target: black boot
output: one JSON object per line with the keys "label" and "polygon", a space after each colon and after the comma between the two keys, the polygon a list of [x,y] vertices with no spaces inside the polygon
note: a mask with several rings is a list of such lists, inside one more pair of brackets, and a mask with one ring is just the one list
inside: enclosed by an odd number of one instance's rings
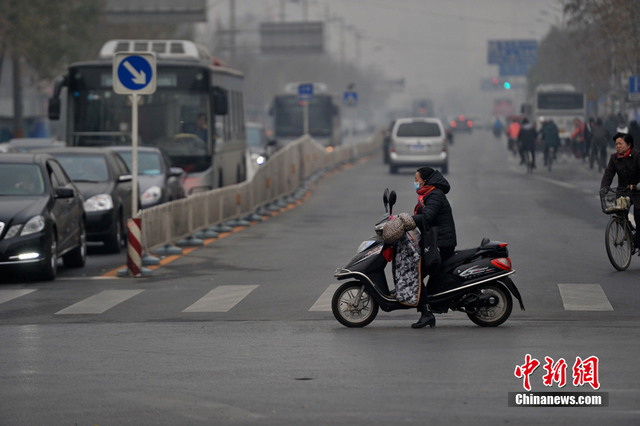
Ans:
{"label": "black boot", "polygon": [[431,327],[434,327],[436,322],[435,317],[431,311],[425,307],[420,309],[422,313],[420,319],[415,323],[410,326],[413,328],[422,328],[428,325]]}

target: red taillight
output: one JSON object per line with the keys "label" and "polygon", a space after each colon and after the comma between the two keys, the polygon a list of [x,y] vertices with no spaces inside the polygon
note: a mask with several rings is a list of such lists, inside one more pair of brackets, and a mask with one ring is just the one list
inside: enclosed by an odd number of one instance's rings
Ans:
{"label": "red taillight", "polygon": [[456,126],[457,128],[457,123],[455,121],[451,121],[451,127],[455,128]]}
{"label": "red taillight", "polygon": [[495,259],[491,260],[491,263],[501,269],[506,270],[504,271],[509,271],[512,269],[512,265],[510,259],[511,258],[497,258],[499,259]]}
{"label": "red taillight", "polygon": [[502,248],[504,248],[508,246],[508,243],[499,243],[499,247]]}
{"label": "red taillight", "polygon": [[384,248],[382,252],[383,256],[387,262],[390,262],[394,257],[394,253],[393,246],[386,246],[388,247]]}
{"label": "red taillight", "polygon": [[467,120],[467,126],[469,127],[473,127],[473,122],[469,120],[468,122]]}
{"label": "red taillight", "polygon": [[463,115],[460,115],[458,118],[460,119],[458,120],[464,122],[465,120],[465,116]]}

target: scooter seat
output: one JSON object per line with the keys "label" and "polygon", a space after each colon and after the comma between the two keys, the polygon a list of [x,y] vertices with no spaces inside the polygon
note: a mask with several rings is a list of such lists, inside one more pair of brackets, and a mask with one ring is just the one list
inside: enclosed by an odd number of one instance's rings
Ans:
{"label": "scooter seat", "polygon": [[456,250],[453,255],[441,263],[441,270],[445,269],[457,263],[461,263],[465,261],[474,255],[478,252],[478,248],[468,249]]}

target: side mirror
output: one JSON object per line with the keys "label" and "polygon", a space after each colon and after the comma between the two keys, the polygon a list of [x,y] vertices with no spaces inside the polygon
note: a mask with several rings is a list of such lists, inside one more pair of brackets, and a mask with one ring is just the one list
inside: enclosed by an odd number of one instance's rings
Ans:
{"label": "side mirror", "polygon": [[48,118],[51,120],[59,120],[60,118],[61,106],[61,102],[60,98],[49,98],[48,103]]}
{"label": "side mirror", "polygon": [[133,176],[130,174],[126,174],[128,175],[120,175],[118,178],[118,183],[121,183],[128,182],[132,181]]}
{"label": "side mirror", "polygon": [[183,169],[179,167],[171,167],[169,172],[169,176],[176,177],[180,177],[185,173]]}
{"label": "side mirror", "polygon": [[389,213],[392,214],[392,210],[397,198],[396,192],[393,190],[392,190],[389,196],[389,203],[390,209]]}
{"label": "side mirror", "polygon": [[75,196],[73,188],[57,187],[55,193],[56,198],[66,199],[67,198],[72,198]]}
{"label": "side mirror", "polygon": [[214,114],[223,116],[228,114],[228,99],[227,92],[223,89],[217,86],[213,88],[213,104]]}
{"label": "side mirror", "polygon": [[383,201],[385,208],[385,212],[388,212],[389,196],[389,192],[388,188],[384,190],[383,197]]}

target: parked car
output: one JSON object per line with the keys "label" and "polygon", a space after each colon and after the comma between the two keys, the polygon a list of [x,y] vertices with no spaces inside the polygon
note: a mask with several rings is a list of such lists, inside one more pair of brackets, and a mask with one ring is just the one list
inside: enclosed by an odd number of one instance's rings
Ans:
{"label": "parked car", "polygon": [[400,167],[412,167],[431,166],[441,168],[443,174],[448,173],[448,148],[446,134],[441,121],[436,118],[402,118],[395,121],[391,136],[389,161],[390,173],[395,174]]}
{"label": "parked car", "polygon": [[392,121],[391,121],[388,127],[384,132],[383,147],[383,160],[384,164],[389,164],[389,159],[391,139],[391,133],[395,124],[395,120],[394,120]]}
{"label": "parked car", "polygon": [[[140,189],[140,208],[144,209],[185,197],[185,192],[182,184],[182,180],[185,175],[184,169],[177,167],[170,167],[171,161],[168,156],[159,149],[154,147],[138,147],[138,182]],[[119,153],[122,157],[131,171],[132,169],[132,147],[128,146],[115,146],[108,148]]]}
{"label": "parked car", "polygon": [[126,243],[126,224],[132,213],[132,175],[126,163],[119,153],[110,149],[102,148],[69,147],[56,149],[42,150],[52,155],[57,159],[82,193],[86,215],[86,228],[88,241],[97,242],[102,241],[109,252],[118,253]]}
{"label": "parked car", "polygon": [[23,268],[25,274],[35,274],[46,280],[52,280],[56,277],[58,260],[61,256],[66,267],[81,267],[85,265],[87,252],[84,201],[80,192],[55,158],[47,154],[17,153],[9,153],[0,156],[0,267]]}
{"label": "parked car", "polygon": [[59,141],[53,138],[14,138],[7,142],[8,145],[14,147],[20,152],[29,152],[34,150],[43,149],[63,147],[66,145],[64,141]]}

